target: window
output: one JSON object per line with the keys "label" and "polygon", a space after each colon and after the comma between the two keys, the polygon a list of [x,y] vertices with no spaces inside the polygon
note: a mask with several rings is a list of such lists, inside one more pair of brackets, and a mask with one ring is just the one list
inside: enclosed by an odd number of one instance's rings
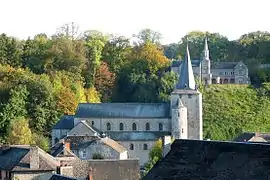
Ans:
{"label": "window", "polygon": [[84,148],[81,152],[81,158],[86,158],[86,150]]}
{"label": "window", "polygon": [[159,123],[159,131],[163,131],[163,124],[161,123]]}
{"label": "window", "polygon": [[111,124],[109,123],[107,123],[107,131],[110,131],[111,129]]}
{"label": "window", "polygon": [[94,121],[91,122],[92,126],[94,126]]}
{"label": "window", "polygon": [[192,98],[192,95],[190,94],[189,93],[188,98]]}
{"label": "window", "polygon": [[146,123],[146,127],[145,128],[147,131],[150,130],[150,124],[148,123]]}
{"label": "window", "polygon": [[130,144],[130,150],[134,150],[134,144]]}
{"label": "window", "polygon": [[55,144],[58,143],[59,139],[57,138],[54,139]]}
{"label": "window", "polygon": [[143,145],[143,150],[148,150],[148,145],[146,144]]}
{"label": "window", "polygon": [[137,130],[137,126],[136,123],[133,123],[132,126],[132,130]]}
{"label": "window", "polygon": [[184,129],[182,127],[181,131],[182,129],[182,133],[184,133]]}
{"label": "window", "polygon": [[119,129],[122,131],[124,129],[123,124],[124,123],[120,123],[119,125]]}

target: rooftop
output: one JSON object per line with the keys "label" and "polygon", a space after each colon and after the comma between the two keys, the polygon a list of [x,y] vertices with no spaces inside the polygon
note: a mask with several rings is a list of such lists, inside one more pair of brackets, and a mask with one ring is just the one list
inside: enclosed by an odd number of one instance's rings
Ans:
{"label": "rooftop", "polygon": [[193,180],[197,179],[204,180],[212,179],[219,180],[236,180],[234,179],[243,180],[254,179],[259,180],[264,179],[269,179],[270,167],[270,145],[268,144],[237,142],[204,141],[194,140],[175,140],[172,145],[171,150],[162,160],[157,163],[143,179],[146,180],[153,180],[186,179]]}
{"label": "rooftop", "polygon": [[170,114],[170,107],[169,103],[80,103],[78,106],[75,117],[78,118],[104,117],[115,118],[115,117],[130,118],[136,117],[137,118],[168,118]]}
{"label": "rooftop", "polygon": [[[20,145],[11,145],[9,146],[4,145],[0,146],[0,169],[12,171],[51,171],[56,170],[57,165],[59,165],[57,161],[51,156],[36,146]],[[35,165],[33,166],[31,168],[31,165]]]}
{"label": "rooftop", "polygon": [[74,126],[74,116],[72,115],[65,115],[60,118],[60,119],[53,128],[54,129],[69,129],[69,130],[73,128]]}

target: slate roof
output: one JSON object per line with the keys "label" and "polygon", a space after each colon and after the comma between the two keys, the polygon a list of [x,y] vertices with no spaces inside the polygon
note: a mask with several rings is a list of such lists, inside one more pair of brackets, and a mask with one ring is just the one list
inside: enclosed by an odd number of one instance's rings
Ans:
{"label": "slate roof", "polygon": [[193,180],[197,179],[204,180],[236,180],[234,179],[243,180],[252,180],[250,179],[262,180],[269,179],[270,167],[270,145],[268,144],[253,143],[227,142],[210,141],[188,140],[175,140],[171,147],[171,151],[163,159],[157,163],[143,179],[144,180],[167,180],[180,179]]}
{"label": "slate roof", "polygon": [[[0,146],[0,169],[2,169],[10,171],[22,171],[26,172],[33,171],[51,171],[56,170],[56,168],[58,164],[58,162],[53,159],[53,157],[37,147],[33,146],[35,147],[24,145],[14,145],[12,146]],[[39,164],[39,168],[37,169],[30,169],[30,154],[33,153],[29,150],[32,148],[38,148]]]}
{"label": "slate roof", "polygon": [[60,118],[60,119],[53,128],[54,129],[69,129],[69,130],[73,128],[74,126],[74,116],[72,115],[65,115]]}
{"label": "slate roof", "polygon": [[[170,66],[174,67],[178,67],[185,61],[179,60],[174,60],[173,62],[172,60],[172,65]],[[192,67],[198,67],[200,65],[201,61],[202,60],[191,60]]]}
{"label": "slate roof", "polygon": [[125,148],[121,145],[115,141],[107,137],[103,138],[100,140],[105,144],[112,148],[116,151],[120,153],[126,152],[127,151],[126,148]]}
{"label": "slate roof", "polygon": [[75,178],[69,177],[57,174],[55,174],[48,180],[78,180]]}
{"label": "slate roof", "polygon": [[101,117],[106,117],[113,118],[117,117],[132,118],[134,117],[139,118],[168,118],[170,114],[170,104],[168,103],[81,103],[80,105],[79,103],[75,116],[76,118],[80,118]]}
{"label": "slate roof", "polygon": [[211,63],[211,68],[214,69],[234,69],[234,67],[240,62],[213,62],[215,63]]}
{"label": "slate roof", "polygon": [[170,132],[160,131],[154,131],[156,132],[150,131],[109,131],[107,132],[106,132],[108,136],[116,141],[154,141],[164,136],[172,134]]}

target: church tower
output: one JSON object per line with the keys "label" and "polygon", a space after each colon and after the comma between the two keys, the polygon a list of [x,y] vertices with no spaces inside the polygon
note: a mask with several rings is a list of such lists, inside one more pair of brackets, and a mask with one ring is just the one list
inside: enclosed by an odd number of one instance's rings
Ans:
{"label": "church tower", "polygon": [[209,52],[207,38],[205,38],[205,44],[203,54],[203,58],[201,64],[202,72],[201,70],[201,75],[202,81],[205,85],[212,84],[212,80],[211,65],[209,54]]}
{"label": "church tower", "polygon": [[[190,58],[188,44],[187,46],[186,53],[184,61],[181,67],[179,80],[174,91],[172,92],[171,96],[171,100],[172,134],[176,137],[182,138],[187,137],[187,139],[193,139],[202,140],[203,136],[202,135],[203,131],[202,112],[202,94],[198,91],[196,86]],[[185,127],[185,121],[188,124]],[[184,133],[187,132],[187,134]]]}

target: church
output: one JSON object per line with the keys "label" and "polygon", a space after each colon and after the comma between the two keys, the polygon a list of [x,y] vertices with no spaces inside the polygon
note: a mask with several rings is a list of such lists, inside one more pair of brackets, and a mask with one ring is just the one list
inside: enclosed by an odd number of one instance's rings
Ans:
{"label": "church", "polygon": [[[91,135],[107,137],[118,143],[127,150],[128,158],[139,158],[140,165],[142,166],[149,160],[149,152],[154,144],[159,138],[170,137],[177,139],[193,139],[202,140],[203,136],[202,103],[202,95],[198,90],[196,85],[188,47],[187,45],[185,58],[181,65],[180,75],[179,80],[174,91],[171,94],[171,100],[167,103],[82,103],[78,105],[75,115],[69,116],[66,118],[61,118],[52,130],[52,147],[60,140],[64,138],[77,129],[76,133],[73,133],[72,136],[81,135],[85,136],[89,135],[84,129],[88,129],[95,133]],[[79,127],[82,121],[87,123],[88,128],[84,128],[81,132],[82,127]]]}
{"label": "church", "polygon": [[[211,62],[210,57],[207,38],[206,37],[204,48],[203,55],[201,60],[191,60],[191,62],[193,69],[194,74],[202,83],[206,85],[211,84],[250,84],[250,80],[248,72],[248,68],[242,61],[236,62]],[[175,73],[179,74],[181,70],[181,67],[183,63],[183,61],[175,60],[177,61],[173,61],[171,68]]]}

